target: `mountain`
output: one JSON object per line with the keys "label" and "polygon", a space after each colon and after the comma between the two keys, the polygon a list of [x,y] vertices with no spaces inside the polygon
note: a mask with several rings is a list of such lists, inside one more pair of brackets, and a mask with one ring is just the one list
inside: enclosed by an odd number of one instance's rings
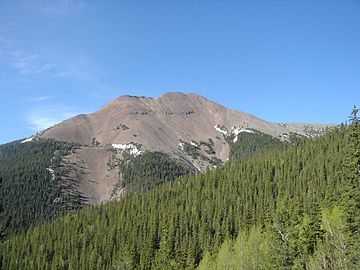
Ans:
{"label": "mountain", "polygon": [[[111,141],[107,144],[100,138],[91,136],[88,143],[48,135],[56,129],[63,130],[61,126],[78,118],[70,119],[33,137],[0,146],[0,269],[215,269],[355,269],[359,269],[360,255],[360,192],[359,188],[360,140],[360,122],[357,116],[358,110],[354,107],[350,119],[351,124],[328,129],[323,136],[317,136],[332,125],[280,124],[280,128],[287,128],[286,136],[276,136],[276,130],[266,134],[259,123],[269,126],[278,125],[255,118],[259,125],[231,126],[223,121],[214,125],[215,137],[193,139],[179,138],[177,151],[166,151],[161,148],[153,149],[139,141]],[[225,164],[217,155],[219,141],[229,148]],[[104,194],[109,197],[104,200],[123,194],[107,203],[83,205],[87,202],[97,202],[101,199],[92,196]],[[205,161],[215,169],[200,173],[195,167]],[[122,122],[112,130],[120,132],[130,131],[133,126]],[[71,135],[81,125],[66,130]],[[84,117],[92,118],[110,103],[95,113]],[[105,175],[105,179],[96,179],[96,172],[98,176]],[[289,126],[297,126],[298,130],[291,130]],[[87,129],[96,129],[91,123]],[[173,126],[169,119],[167,127]]]}
{"label": "mountain", "polygon": [[76,178],[78,182],[78,191],[91,202],[107,201],[116,193],[122,193],[125,187],[121,185],[114,193],[114,188],[119,181],[119,164],[125,155],[135,158],[146,152],[152,152],[164,153],[176,163],[180,163],[184,171],[189,172],[204,171],[215,168],[222,164],[229,159],[232,147],[242,135],[259,134],[269,135],[282,141],[288,141],[297,136],[313,137],[323,132],[330,125],[322,124],[288,123],[278,123],[268,122],[247,113],[227,108],[196,94],[188,94],[177,92],[170,92],[155,98],[124,95],[110,102],[95,112],[87,115],[83,114],[71,118],[44,131],[37,135],[35,139],[44,138],[75,143],[81,145],[78,149],[64,158],[63,162],[69,166],[75,166],[79,170],[73,170],[69,178]]}
{"label": "mountain", "polygon": [[267,134],[284,139],[291,133],[295,133],[303,135],[311,135],[311,131],[318,131],[328,126],[319,124],[289,123],[274,123],[265,121],[247,113],[230,109],[216,103],[196,94],[186,94],[178,92],[171,92],[156,98],[132,96],[122,96],[110,102],[92,114],[80,115],[65,121],[45,131],[41,137],[73,142],[85,145],[92,144],[95,140],[101,146],[134,142],[143,145],[143,150],[158,151],[181,154],[178,150],[180,139],[186,142],[206,140],[212,138],[221,137],[215,142],[216,156],[225,161],[229,154],[229,147],[220,135],[226,133],[246,131],[246,129],[254,129]]}

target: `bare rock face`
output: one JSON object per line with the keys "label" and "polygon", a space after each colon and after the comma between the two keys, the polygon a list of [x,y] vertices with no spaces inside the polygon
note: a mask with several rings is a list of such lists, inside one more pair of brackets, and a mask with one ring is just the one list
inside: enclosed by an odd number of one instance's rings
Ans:
{"label": "bare rock face", "polygon": [[[188,160],[200,171],[204,171],[209,167],[217,167],[208,161],[212,158],[217,158],[225,162],[229,156],[229,145],[224,137],[228,135],[254,129],[284,140],[292,133],[308,136],[314,136],[328,126],[323,124],[279,123],[268,122],[247,113],[227,108],[196,94],[186,94],[178,92],[170,92],[156,98],[132,96],[121,96],[105,105],[95,112],[87,115],[79,115],[54,126],[42,133],[40,137],[73,142],[85,146],[77,156],[68,157],[75,162],[84,162],[87,171],[80,180],[80,189],[94,201],[100,201],[109,199],[109,193],[114,183],[114,174],[106,172],[106,166],[109,157],[103,152],[107,149],[115,148],[120,149],[131,149],[135,147],[138,152],[145,151],[160,151],[168,153],[173,156]],[[189,145],[195,147],[201,156],[208,157],[203,159],[191,156],[186,150]],[[213,153],[209,154],[203,142],[212,142]],[[87,148],[94,147],[93,151]],[[93,184],[95,180],[99,184]]]}

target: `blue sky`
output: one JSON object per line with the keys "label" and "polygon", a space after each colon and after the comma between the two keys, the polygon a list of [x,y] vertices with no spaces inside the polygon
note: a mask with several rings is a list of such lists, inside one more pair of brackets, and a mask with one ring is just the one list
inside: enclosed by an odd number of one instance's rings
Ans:
{"label": "blue sky", "polygon": [[346,120],[353,104],[360,105],[360,0],[261,1],[257,0],[241,1],[186,1],[127,1],[31,0],[15,1],[0,0],[0,144],[28,136],[43,128],[79,113],[92,112],[108,101],[122,94],[156,96],[168,91],[181,91],[198,93],[229,107],[248,112],[267,120],[280,122],[293,121],[339,123]]}

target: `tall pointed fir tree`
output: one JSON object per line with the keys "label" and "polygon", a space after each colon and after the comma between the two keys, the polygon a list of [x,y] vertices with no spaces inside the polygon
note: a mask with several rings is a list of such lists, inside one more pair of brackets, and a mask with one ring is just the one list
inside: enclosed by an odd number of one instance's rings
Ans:
{"label": "tall pointed fir tree", "polygon": [[343,194],[342,203],[345,223],[345,229],[348,242],[347,251],[349,267],[352,269],[360,269],[360,119],[358,115],[359,110],[355,105],[349,118],[350,122],[350,131],[348,137],[348,146],[346,150],[344,166],[346,168],[344,178],[345,176],[346,184]]}

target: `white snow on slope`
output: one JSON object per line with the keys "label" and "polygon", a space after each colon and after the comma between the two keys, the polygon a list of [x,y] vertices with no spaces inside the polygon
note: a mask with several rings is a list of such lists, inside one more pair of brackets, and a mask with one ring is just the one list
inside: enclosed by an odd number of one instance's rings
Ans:
{"label": "white snow on slope", "polygon": [[184,150],[184,142],[183,144],[182,142],[178,144],[181,150]]}
{"label": "white snow on slope", "polygon": [[191,145],[196,147],[200,146],[198,144],[192,141],[191,140]]}
{"label": "white snow on slope", "polygon": [[35,138],[33,137],[29,137],[31,138],[26,139],[21,142],[21,144],[24,143],[30,142]]}
{"label": "white snow on slope", "polygon": [[136,145],[129,143],[131,144],[112,144],[112,146],[113,148],[121,151],[122,152],[126,151],[130,153],[130,154],[134,156],[137,156],[143,153],[142,152]]}
{"label": "white snow on slope", "polygon": [[254,131],[248,129],[240,128],[235,128],[233,131],[233,132],[235,135],[236,137],[239,133],[243,132],[252,133],[254,133]]}
{"label": "white snow on slope", "polygon": [[230,133],[223,127],[219,125],[215,125],[214,128],[218,131],[222,133],[226,136],[230,136],[230,135],[234,134],[235,136],[233,140],[234,143],[237,142],[238,138],[238,136],[241,132],[254,133],[254,131],[245,128],[241,128],[234,126],[233,125],[231,133]]}
{"label": "white snow on slope", "polygon": [[214,126],[215,130],[216,130],[222,133],[227,136],[228,134],[228,132],[226,130],[222,129],[220,125],[216,125]]}
{"label": "white snow on slope", "polygon": [[234,143],[236,143],[238,139],[238,135],[243,132],[252,133],[254,133],[254,131],[248,129],[235,127],[234,128],[232,132],[235,136],[233,140]]}

